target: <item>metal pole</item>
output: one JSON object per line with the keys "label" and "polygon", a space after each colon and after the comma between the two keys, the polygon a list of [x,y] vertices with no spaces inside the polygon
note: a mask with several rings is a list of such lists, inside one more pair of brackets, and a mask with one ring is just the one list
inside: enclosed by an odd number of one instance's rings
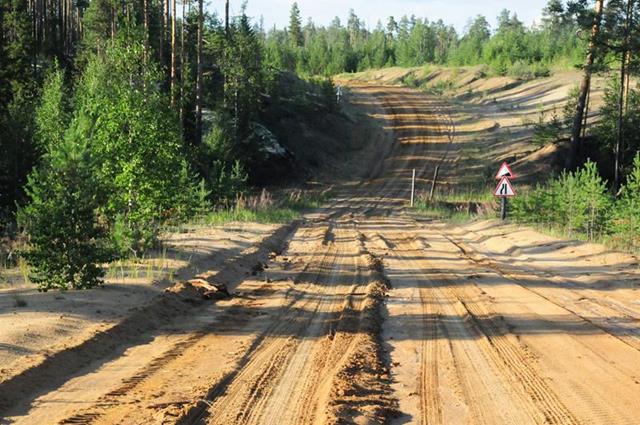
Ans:
{"label": "metal pole", "polygon": [[506,220],[507,214],[507,199],[506,197],[502,197],[501,200],[501,220]]}
{"label": "metal pole", "polygon": [[417,170],[413,169],[412,176],[411,195],[411,199],[410,206],[413,207],[414,205],[415,186],[416,171]]}

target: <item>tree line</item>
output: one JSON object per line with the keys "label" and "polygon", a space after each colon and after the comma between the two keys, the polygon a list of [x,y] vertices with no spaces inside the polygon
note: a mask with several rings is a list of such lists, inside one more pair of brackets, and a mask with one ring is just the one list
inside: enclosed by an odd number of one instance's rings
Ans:
{"label": "tree line", "polygon": [[266,58],[277,67],[305,74],[327,75],[393,66],[413,67],[428,64],[449,65],[453,66],[487,64],[498,74],[504,75],[519,67],[536,65],[540,67],[561,64],[571,66],[584,58],[585,42],[577,36],[576,32],[584,22],[587,9],[585,2],[571,2],[565,4],[559,0],[553,0],[544,8],[542,21],[538,25],[527,27],[516,14],[504,9],[498,17],[496,29],[492,29],[486,17],[480,15],[471,20],[462,34],[458,33],[453,26],[445,24],[442,20],[432,21],[426,18],[414,16],[389,17],[385,23],[379,21],[372,30],[351,9],[345,25],[337,17],[327,27],[316,25],[310,18],[304,25],[300,9],[296,2],[291,6],[289,26],[283,29],[273,28],[265,33]]}

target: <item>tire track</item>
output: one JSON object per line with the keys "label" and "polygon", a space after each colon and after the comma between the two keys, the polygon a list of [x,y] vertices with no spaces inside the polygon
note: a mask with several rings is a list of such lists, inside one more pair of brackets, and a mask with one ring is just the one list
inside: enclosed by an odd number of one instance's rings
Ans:
{"label": "tire track", "polygon": [[[478,300],[480,295],[462,292],[466,285],[457,284],[426,263],[422,265],[411,259],[412,254],[421,251],[404,237],[392,240],[397,247],[392,253],[416,274],[420,269],[430,283],[428,288],[420,288],[423,306],[437,305],[443,308],[449,318],[449,322],[442,325],[449,330],[449,338],[460,339],[462,335],[468,335],[476,342],[472,348],[464,353],[466,358],[483,358],[482,362],[474,360],[470,363],[460,364],[460,354],[453,349],[458,368],[463,371],[473,367],[484,388],[493,388],[495,395],[490,398],[501,405],[500,400],[507,392],[515,392],[526,411],[531,423],[569,424],[577,425],[578,421],[531,365],[532,360],[518,343],[505,336],[508,332],[492,319],[496,314],[487,309],[485,305],[473,300]],[[421,400],[422,423],[433,424],[442,423],[441,408],[439,402],[437,378],[440,372],[434,359],[438,358],[437,349],[437,325],[427,326],[421,352]],[[478,394],[478,382],[463,372],[462,379],[466,401],[473,413],[474,422],[495,421],[496,411],[487,410],[488,406],[477,402],[467,394]],[[440,315],[431,308],[425,307],[425,321],[438,322]],[[525,423],[522,418],[518,419],[514,417],[515,423]]]}

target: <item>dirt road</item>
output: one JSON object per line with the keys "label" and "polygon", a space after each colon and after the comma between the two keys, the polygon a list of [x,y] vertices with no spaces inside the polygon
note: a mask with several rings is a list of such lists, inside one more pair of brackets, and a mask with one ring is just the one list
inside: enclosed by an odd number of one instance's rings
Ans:
{"label": "dirt road", "polygon": [[[231,260],[218,274],[200,276],[208,281],[226,283],[235,296],[212,303],[181,291],[165,293],[143,313],[165,318],[158,327],[123,326],[112,339],[86,341],[85,348],[53,356],[45,365],[0,382],[0,411],[6,423],[104,423],[316,424],[335,423],[515,424],[638,424],[640,419],[640,316],[638,258],[595,250],[593,246],[547,239],[535,233],[491,221],[460,227],[416,217],[406,209],[411,169],[417,169],[419,184],[425,185],[436,163],[441,165],[445,179],[464,172],[456,167],[459,145],[454,115],[443,102],[404,88],[358,86],[352,88],[351,103],[368,110],[380,127],[376,163],[370,165],[367,181],[344,184],[328,206]],[[73,357],[91,353],[95,359],[74,369]]]}

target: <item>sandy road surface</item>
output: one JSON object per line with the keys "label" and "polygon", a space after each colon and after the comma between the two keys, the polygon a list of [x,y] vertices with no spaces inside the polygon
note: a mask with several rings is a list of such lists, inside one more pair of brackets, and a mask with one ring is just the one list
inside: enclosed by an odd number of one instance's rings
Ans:
{"label": "sandy road surface", "polygon": [[[55,385],[43,386],[19,377],[0,384],[0,395],[4,423],[123,423],[299,424],[350,423],[495,424],[637,424],[640,420],[640,317],[638,258],[595,251],[593,247],[547,240],[536,234],[490,221],[463,228],[413,217],[405,208],[411,168],[418,169],[418,182],[423,185],[436,164],[441,164],[444,178],[465,171],[456,169],[457,142],[448,107],[437,100],[406,89],[365,86],[352,88],[351,102],[368,110],[380,126],[379,162],[370,166],[368,182],[344,185],[328,206],[233,261],[215,275],[203,275],[208,281],[228,283],[235,296],[215,303],[165,297],[150,311],[172,319],[148,331],[139,327],[121,330],[139,334],[122,348],[114,338],[112,349],[82,368],[56,368],[56,357],[48,363]],[[19,396],[2,396],[9,387],[20,391]],[[186,312],[181,306],[186,302],[193,304]]]}

